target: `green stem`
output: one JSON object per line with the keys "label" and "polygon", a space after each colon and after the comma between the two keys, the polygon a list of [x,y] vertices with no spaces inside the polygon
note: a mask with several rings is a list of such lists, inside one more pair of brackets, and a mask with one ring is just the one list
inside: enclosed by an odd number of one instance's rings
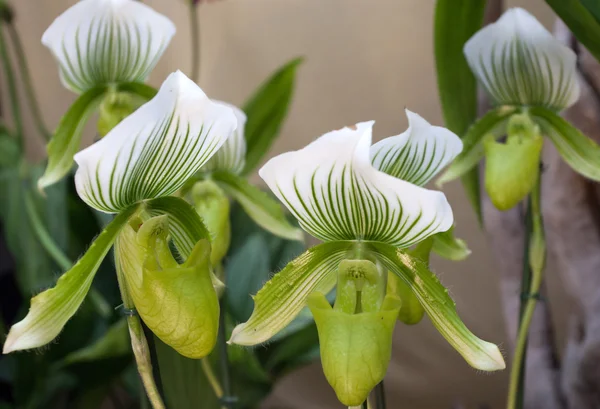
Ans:
{"label": "green stem", "polygon": [[[48,254],[57,264],[63,271],[69,271],[73,265],[72,262],[53,239],[47,230],[36,208],[29,190],[25,188],[24,195],[24,204],[32,227],[40,243]],[[111,316],[112,312],[111,308],[109,304],[102,295],[92,288],[89,293],[90,299],[98,312],[103,318],[107,318]]]}
{"label": "green stem", "polygon": [[7,26],[9,35],[17,58],[17,66],[23,81],[26,97],[35,123],[40,133],[46,141],[49,141],[52,135],[48,130],[44,123],[32,83],[26,56],[23,50],[22,42],[14,24],[10,23]]}
{"label": "green stem", "polygon": [[225,318],[226,304],[225,300],[226,294],[225,290],[220,300],[219,329],[218,337],[219,351],[219,357],[222,381],[224,405],[226,409],[234,409],[235,404],[234,400],[234,396],[232,396],[231,381],[227,345],[227,340],[225,322]]}
{"label": "green stem", "polygon": [[518,409],[523,407],[525,376],[525,360],[529,330],[533,317],[543,279],[543,274],[546,250],[540,201],[540,179],[537,183],[530,197],[530,207],[529,212],[531,220],[531,236],[527,242],[527,253],[524,262],[528,264],[531,271],[531,281],[528,292],[524,287],[523,294],[526,300],[522,309],[522,313],[510,376],[508,400],[507,409]]}
{"label": "green stem", "polygon": [[0,21],[0,58],[1,60],[9,93],[9,97],[11,106],[11,110],[13,117],[14,125],[16,129],[16,134],[19,139],[21,147],[22,149],[24,144],[23,125],[15,79],[12,65],[7,48],[3,30],[4,28],[4,22]]}
{"label": "green stem", "polygon": [[220,399],[223,397],[223,390],[213,370],[208,358],[201,358],[201,364],[203,371],[217,398]]}
{"label": "green stem", "polygon": [[196,83],[198,83],[200,78],[200,51],[201,41],[200,34],[201,36],[199,17],[199,13],[197,5],[192,1],[188,0],[189,4],[190,29],[191,33],[191,52],[192,66],[190,74],[190,78]]}
{"label": "green stem", "polygon": [[386,409],[384,380],[383,382],[383,379],[375,388],[376,409]]}
{"label": "green stem", "polygon": [[[132,347],[138,371],[148,398],[153,409],[166,409],[153,376],[153,372],[150,348],[146,339],[141,321],[137,315],[128,315],[127,317]],[[135,306],[127,288],[125,280],[116,260],[118,281],[124,308],[130,311],[134,311]],[[115,251],[115,258],[117,256]]]}

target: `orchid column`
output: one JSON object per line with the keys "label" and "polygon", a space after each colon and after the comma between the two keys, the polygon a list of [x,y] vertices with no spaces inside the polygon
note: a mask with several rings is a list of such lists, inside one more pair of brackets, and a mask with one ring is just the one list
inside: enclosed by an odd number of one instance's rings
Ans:
{"label": "orchid column", "polygon": [[[396,321],[413,296],[429,316],[438,330],[473,367],[488,371],[504,369],[504,361],[497,347],[476,337],[463,324],[447,291],[423,261],[409,254],[408,247],[427,241],[435,234],[449,230],[453,223],[452,211],[444,195],[421,187],[452,160],[462,149],[461,140],[446,129],[432,126],[415,113],[407,112],[410,123],[409,131],[371,146],[373,122],[365,122],[325,134],[302,150],[283,154],[270,160],[259,173],[274,193],[299,221],[302,228],[324,242],[312,248],[291,262],[262,288],[254,298],[255,308],[249,320],[234,329],[230,342],[242,345],[255,345],[266,341],[286,326],[306,305],[310,307],[318,327],[324,373],[341,402],[349,406],[361,405],[373,387],[383,379],[391,356],[391,336]],[[386,284],[391,277],[397,277],[409,290],[409,294],[397,292]],[[332,309],[325,296],[337,287],[337,297]]]}

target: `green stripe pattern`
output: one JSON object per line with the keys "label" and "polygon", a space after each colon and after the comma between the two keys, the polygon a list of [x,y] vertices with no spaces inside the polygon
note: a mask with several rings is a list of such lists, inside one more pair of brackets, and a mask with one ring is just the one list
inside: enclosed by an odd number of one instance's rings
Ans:
{"label": "green stripe pattern", "polygon": [[91,207],[107,213],[116,213],[134,203],[144,200],[167,196],[175,192],[209,160],[235,130],[237,121],[231,109],[211,102],[199,87],[179,71],[170,75],[161,88],[157,96],[123,121],[100,141],[80,152],[74,158],[79,166],[75,178],[78,194]]}
{"label": "green stripe pattern", "polygon": [[409,129],[400,135],[386,138],[371,147],[371,158],[374,167],[383,172],[416,185],[422,187],[452,161],[462,151],[462,143],[459,137],[452,132],[445,128],[430,125],[427,121],[417,114],[406,109],[409,125]]}
{"label": "green stripe pattern", "polygon": [[144,81],[155,66],[169,44],[175,32],[175,26],[169,19],[140,2],[132,0],[84,0],[75,4],[56,19],[43,35],[42,43],[49,48],[59,63],[61,80],[66,87],[75,92],[81,93],[95,86],[134,81]]}
{"label": "green stripe pattern", "polygon": [[385,242],[400,247],[406,247],[419,242],[431,235],[449,229],[453,222],[452,211],[443,193],[422,188],[379,171],[371,165],[370,151],[373,122],[366,122],[326,134],[301,150],[280,155],[272,159],[258,172],[275,194],[298,220],[302,228],[314,236],[324,241],[347,240],[369,240]]}
{"label": "green stripe pattern", "polygon": [[497,22],[482,29],[471,38],[464,47],[464,53],[472,70],[497,105],[540,106],[559,111],[568,107],[575,103],[579,97],[579,87],[576,75],[576,55],[572,50],[558,42],[531,14],[519,7],[506,11]]}

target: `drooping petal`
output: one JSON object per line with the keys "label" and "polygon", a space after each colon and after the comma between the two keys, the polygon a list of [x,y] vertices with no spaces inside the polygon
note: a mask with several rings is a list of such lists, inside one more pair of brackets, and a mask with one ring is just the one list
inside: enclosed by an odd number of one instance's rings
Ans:
{"label": "drooping petal", "polygon": [[452,211],[443,193],[422,188],[379,171],[371,165],[370,150],[373,122],[366,122],[328,133],[301,150],[282,154],[272,159],[258,172],[275,194],[289,209],[307,232],[324,241],[339,240],[369,240],[385,242],[400,247],[407,247],[422,240],[431,235],[449,229],[453,221]]}
{"label": "drooping petal", "polygon": [[536,105],[558,110],[566,109],[578,100],[580,91],[576,75],[576,56],[573,51],[560,43],[528,12],[520,8],[514,8],[506,11],[497,22],[484,27],[467,42],[464,48],[464,53],[473,72],[497,104],[514,105]]}
{"label": "drooping petal", "polygon": [[203,171],[224,170],[239,174],[243,170],[245,165],[246,143],[244,131],[247,118],[243,111],[233,105],[217,101],[213,102],[223,105],[232,109],[237,119],[237,128],[233,134],[202,169]]}
{"label": "drooping petal", "polygon": [[119,214],[104,230],[103,230],[84,255],[71,269],[61,276],[54,287],[39,294],[31,299],[31,305],[27,316],[11,328],[3,347],[3,353],[5,354],[15,351],[40,347],[52,341],[61,331],[66,323],[76,312],[90,289],[93,279],[104,258],[112,246],[118,234],[138,209],[134,206]]}
{"label": "drooping petal", "polygon": [[463,145],[459,137],[452,132],[445,128],[432,125],[416,113],[406,110],[409,123],[409,128],[402,134],[384,139],[371,147],[371,158],[374,167],[383,172],[422,187],[452,161],[462,150]]}
{"label": "drooping petal", "polygon": [[351,247],[353,243],[345,242],[332,242],[318,245],[310,249],[292,261],[269,281],[263,287],[254,298],[254,309],[248,321],[235,327],[228,342],[240,345],[256,345],[268,340],[289,324],[302,310],[306,305],[307,296],[316,291],[327,294],[334,288],[337,278],[337,269],[340,262]]}
{"label": "drooping petal", "polygon": [[474,335],[465,325],[457,314],[455,304],[448,294],[448,290],[441,284],[433,272],[421,261],[392,246],[382,243],[370,243],[369,248],[388,269],[399,277],[409,287],[420,302],[434,325],[440,333],[472,367],[485,371],[493,371],[505,369],[505,363],[498,347],[494,344],[483,340]]}
{"label": "drooping petal", "polygon": [[235,130],[237,121],[231,109],[211,102],[201,89],[179,71],[169,76],[154,99],[144,105],[118,125],[100,141],[80,152],[74,158],[79,166],[75,178],[78,194],[89,205],[98,210],[109,213],[116,212],[138,201],[171,195],[205,164]]}
{"label": "drooping petal", "polygon": [[150,73],[167,47],[175,32],[175,26],[169,19],[140,2],[132,0],[81,0],[57,18],[46,31],[42,38],[42,43],[51,50],[59,64],[61,80],[66,87],[75,92],[81,93],[95,86],[125,82],[138,81],[143,82]]}

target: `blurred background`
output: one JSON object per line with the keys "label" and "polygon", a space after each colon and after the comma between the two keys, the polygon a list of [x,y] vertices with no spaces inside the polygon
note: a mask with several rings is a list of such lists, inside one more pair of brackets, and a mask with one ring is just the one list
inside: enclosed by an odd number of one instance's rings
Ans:
{"label": "blurred background", "polygon": [[[300,148],[325,132],[365,120],[376,120],[375,139],[402,133],[407,125],[404,108],[417,112],[433,124],[443,125],[438,99],[433,52],[433,0],[220,0],[201,5],[201,86],[210,97],[240,105],[264,78],[292,57],[305,57],[300,69],[289,117],[270,155]],[[414,327],[397,325],[393,356],[386,380],[388,399],[393,408],[421,409],[450,408],[459,403],[466,408],[503,408],[508,378],[507,372],[484,374],[471,369],[425,319]],[[498,281],[490,251],[459,183],[452,183],[445,190],[455,212],[458,236],[466,240],[473,253],[465,262],[455,263],[434,258],[433,267],[456,301],[459,313],[469,328],[480,337],[502,345],[505,341]],[[41,35],[56,16],[73,4],[76,0],[19,0],[12,2],[42,109],[47,124],[53,129],[76,96],[60,85],[56,63],[40,42]],[[279,383],[264,408],[336,408],[340,406],[325,379],[319,364],[315,363],[288,376]],[[177,69],[189,71],[191,65],[189,49],[188,10],[184,0],[147,0],[148,4],[174,21],[179,31],[149,81],[157,87],[169,73]],[[509,1],[508,5],[525,7],[550,28],[554,17],[542,0]],[[549,260],[548,284],[553,307],[568,304]],[[40,139],[30,139],[27,148],[32,158],[44,158],[44,145]],[[552,308],[554,318],[562,323],[566,314],[562,308]],[[37,135],[32,121],[26,121],[26,134]],[[95,134],[91,129],[85,135],[90,142]]]}

